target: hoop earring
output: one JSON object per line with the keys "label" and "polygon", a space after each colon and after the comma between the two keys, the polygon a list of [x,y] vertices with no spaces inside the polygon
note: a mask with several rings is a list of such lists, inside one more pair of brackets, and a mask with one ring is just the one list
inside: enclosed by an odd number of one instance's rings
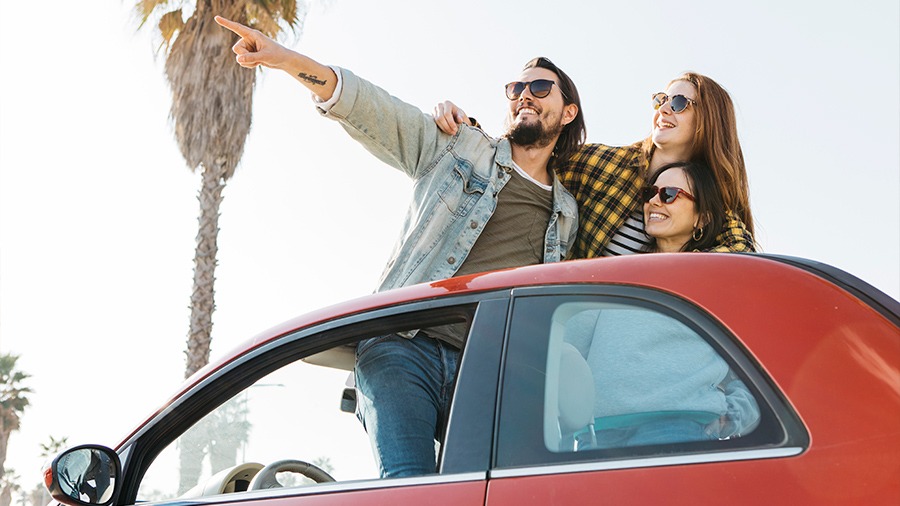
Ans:
{"label": "hoop earring", "polygon": [[694,241],[698,241],[702,239],[703,235],[703,227],[699,227],[699,228],[693,230],[692,237]]}

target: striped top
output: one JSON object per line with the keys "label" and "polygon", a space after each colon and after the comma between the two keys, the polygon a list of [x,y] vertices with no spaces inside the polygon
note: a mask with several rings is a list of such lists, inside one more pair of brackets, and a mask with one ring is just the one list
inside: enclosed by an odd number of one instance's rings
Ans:
{"label": "striped top", "polygon": [[601,256],[616,256],[646,252],[649,246],[649,236],[645,233],[642,219],[644,214],[641,211],[635,210],[627,217],[625,222],[615,233],[609,242],[601,252]]}

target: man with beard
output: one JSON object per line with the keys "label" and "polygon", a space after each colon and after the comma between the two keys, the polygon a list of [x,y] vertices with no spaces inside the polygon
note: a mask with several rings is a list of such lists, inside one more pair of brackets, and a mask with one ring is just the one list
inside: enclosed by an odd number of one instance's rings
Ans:
{"label": "man with beard", "polygon": [[[537,58],[528,63],[517,80],[505,86],[508,103],[508,131],[502,139],[492,139],[477,128],[464,126],[453,136],[440,132],[432,118],[345,69],[321,65],[308,57],[288,49],[248,27],[217,17],[217,22],[242,38],[233,47],[239,65],[253,69],[259,65],[286,71],[311,91],[322,115],[337,120],[349,134],[382,161],[407,173],[414,181],[414,194],[400,239],[383,274],[377,291],[484,271],[563,260],[574,242],[577,225],[577,202],[556,179],[551,166],[557,160],[566,160],[584,142],[585,130],[578,93],[572,81],[548,59]],[[356,361],[357,413],[369,435],[382,477],[414,476],[436,472],[435,441],[442,438],[460,350],[465,338],[465,325],[451,325],[368,339],[358,344]]]}

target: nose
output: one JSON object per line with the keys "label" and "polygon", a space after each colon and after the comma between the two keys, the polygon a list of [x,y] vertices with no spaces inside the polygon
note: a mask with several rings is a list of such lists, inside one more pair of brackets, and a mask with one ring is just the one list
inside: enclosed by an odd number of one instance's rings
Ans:
{"label": "nose", "polygon": [[657,111],[661,114],[666,115],[673,115],[674,113],[671,108],[671,102],[672,101],[668,100],[662,104]]}
{"label": "nose", "polygon": [[519,96],[519,100],[520,102],[525,100],[526,93],[528,95],[528,99],[530,100],[534,100],[537,98],[532,94],[531,89],[531,83],[528,83],[524,88],[522,91],[521,95]]}

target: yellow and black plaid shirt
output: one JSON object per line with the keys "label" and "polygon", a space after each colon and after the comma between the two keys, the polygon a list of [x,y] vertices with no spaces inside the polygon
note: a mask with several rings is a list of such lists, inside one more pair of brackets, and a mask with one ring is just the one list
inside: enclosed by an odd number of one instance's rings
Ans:
{"label": "yellow and black plaid shirt", "polygon": [[[577,239],[570,258],[597,258],[631,213],[641,208],[640,191],[645,182],[646,167],[642,160],[640,142],[629,146],[615,147],[598,144],[585,144],[567,163],[559,167],[557,171],[561,181],[574,196],[579,205],[579,229]],[[729,211],[725,228],[717,237],[718,246],[709,251],[728,252],[754,251],[754,245],[750,233],[739,219]]]}

